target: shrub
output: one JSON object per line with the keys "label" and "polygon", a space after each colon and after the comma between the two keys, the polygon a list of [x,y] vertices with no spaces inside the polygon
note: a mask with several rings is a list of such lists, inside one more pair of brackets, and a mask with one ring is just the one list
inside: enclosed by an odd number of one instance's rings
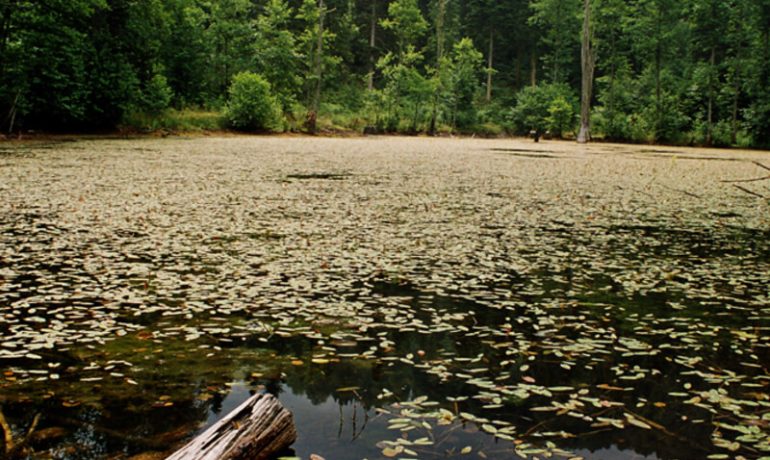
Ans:
{"label": "shrub", "polygon": [[604,106],[597,106],[593,108],[592,117],[592,137],[615,141],[630,140],[634,138],[631,134],[630,116],[625,113],[617,111],[611,111]]}
{"label": "shrub", "polygon": [[229,100],[226,110],[226,116],[229,126],[238,130],[254,131],[279,129],[281,125],[281,114],[280,103],[272,93],[270,84],[260,75],[248,72],[244,72],[235,76],[229,90]]}
{"label": "shrub", "polygon": [[575,117],[576,115],[574,107],[570,104],[564,96],[558,95],[551,103],[548,108],[548,116],[546,120],[548,128],[555,137],[562,137],[565,132],[573,129],[575,124]]}
{"label": "shrub", "polygon": [[165,76],[156,73],[147,84],[142,94],[142,108],[148,115],[158,115],[168,108],[173,97],[173,92],[169,85]]}
{"label": "shrub", "polygon": [[564,131],[574,128],[577,101],[576,97],[567,85],[560,84],[549,84],[525,88],[517,94],[515,107],[511,110],[511,120],[515,132],[519,134],[525,134],[532,130],[543,132],[550,130],[556,135],[560,136]]}
{"label": "shrub", "polygon": [[770,91],[763,90],[753,102],[748,110],[745,111],[745,117],[753,137],[752,142],[755,146],[766,148],[770,148]]}
{"label": "shrub", "polygon": [[653,89],[647,88],[641,89],[641,82],[633,77],[633,73],[629,64],[622,62],[617,67],[615,75],[607,75],[596,78],[596,95],[597,103],[593,106],[592,127],[592,134],[596,137],[602,136],[606,139],[617,141],[628,140],[643,141],[651,136],[645,130],[649,129],[646,123],[641,124],[637,114],[640,109],[641,99],[640,94],[648,94]]}
{"label": "shrub", "polygon": [[449,65],[451,97],[447,98],[452,100],[453,104],[452,108],[454,124],[461,129],[468,129],[478,122],[478,117],[475,102],[480,87],[479,82],[482,73],[483,57],[482,53],[477,50],[470,38],[463,38],[459,43],[455,44]]}

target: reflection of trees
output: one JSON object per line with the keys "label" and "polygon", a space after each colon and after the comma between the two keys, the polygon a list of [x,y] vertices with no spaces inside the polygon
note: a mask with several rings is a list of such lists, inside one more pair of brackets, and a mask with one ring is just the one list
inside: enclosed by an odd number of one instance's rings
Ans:
{"label": "reflection of trees", "polygon": [[209,409],[208,403],[202,404],[192,398],[188,400],[177,400],[172,408],[152,408],[145,399],[141,406],[133,405],[131,400],[140,399],[140,396],[123,399],[115,399],[100,406],[82,405],[75,408],[63,408],[59,402],[45,404],[25,403],[6,404],[3,408],[8,419],[19,432],[26,431],[34,414],[41,414],[40,423],[32,433],[32,441],[26,447],[35,450],[54,448],[65,459],[104,458],[119,451],[130,455],[150,451],[165,451],[184,440],[188,435],[196,430],[202,421],[206,420]]}
{"label": "reflection of trees", "polygon": [[[471,399],[459,405],[461,410],[492,419],[508,421],[516,425],[520,433],[567,432],[575,437],[555,440],[560,447],[594,451],[615,446],[666,459],[704,457],[713,451],[711,414],[707,409],[684,402],[697,392],[715,388],[692,371],[724,373],[717,369],[731,369],[740,361],[729,328],[744,325],[747,319],[740,314],[724,317],[697,306],[675,279],[670,289],[638,291],[630,294],[612,278],[593,271],[588,263],[578,271],[543,271],[536,275],[541,294],[513,294],[526,305],[497,310],[450,295],[433,295],[429,305],[438,312],[474,312],[472,325],[461,323],[474,331],[493,332],[484,339],[457,331],[425,334],[399,331],[391,324],[380,324],[370,336],[384,331],[390,348],[378,348],[376,361],[355,360],[321,366],[311,365],[288,370],[287,382],[293,390],[318,404],[330,397],[342,404],[359,398],[367,408],[385,404],[375,398],[385,387],[394,393],[395,400],[408,400],[423,394],[443,404],[447,396],[475,396],[481,390],[454,376],[446,381],[410,364],[382,359],[401,358],[424,349],[425,356],[412,358],[418,365],[426,362],[446,365],[450,372],[463,372],[463,364],[452,363],[450,358],[483,356],[482,360],[471,367],[487,367],[480,376],[502,387],[515,388],[522,380],[521,366],[529,356],[535,357],[526,373],[541,387],[567,386],[587,391],[586,396],[622,405],[581,408],[585,415],[625,421],[628,414],[653,423],[649,430],[627,424],[627,429],[592,427],[590,421],[551,412],[532,412],[533,407],[550,405],[555,400],[566,404],[572,392],[558,393],[550,397],[534,395],[524,401],[508,398],[503,408],[490,410],[482,407],[490,401]],[[414,315],[429,325],[432,314],[420,309],[421,292],[405,280],[375,281],[373,292],[385,296],[401,296]],[[304,358],[320,351],[311,340],[299,340],[280,352]],[[645,352],[633,353],[618,351],[619,337],[637,340],[649,345]],[[561,349],[584,338],[593,348],[573,353]],[[687,305],[686,320],[672,313],[668,301]],[[721,330],[713,336],[697,334],[704,324],[720,324]],[[516,347],[520,341],[527,344],[527,351],[506,355],[505,341]],[[741,399],[740,385],[726,386],[729,396]],[[531,327],[541,318],[548,318],[548,331]],[[336,391],[337,387],[361,387],[357,394]],[[682,364],[689,356],[703,359],[699,365]],[[514,323],[508,336],[499,327],[506,322]],[[754,376],[763,370],[741,369],[740,373]],[[670,393],[688,393],[688,398],[671,397]],[[610,305],[612,310],[595,308],[586,305]],[[506,317],[525,320],[520,327]],[[566,306],[562,311],[555,300],[563,299]],[[565,298],[568,289],[581,291]],[[692,391],[683,391],[685,382],[692,385]],[[768,352],[754,349],[761,358]],[[567,282],[548,280],[552,275]],[[624,379],[635,375],[641,372],[639,379]],[[368,349],[370,341],[356,351]],[[626,260],[622,253],[614,257]]]}
{"label": "reflection of trees", "polygon": [[[296,394],[306,395],[313,404],[321,404],[330,397],[342,404],[357,400],[363,403],[366,408],[376,407],[383,403],[376,398],[385,389],[392,391],[396,400],[408,400],[421,395],[430,395],[432,399],[441,400],[448,396],[458,396],[462,382],[454,381],[440,384],[438,377],[429,374],[422,369],[396,361],[383,361],[379,359],[355,359],[321,365],[311,364],[308,359],[305,365],[288,368],[286,382]],[[451,356],[476,356],[486,350],[487,346],[475,340],[464,340],[460,334],[423,334],[412,332],[393,332],[387,337],[396,344],[391,351],[383,352],[383,356],[403,357],[410,353],[414,354],[419,350],[428,350],[423,362],[429,362],[430,354],[435,355],[438,349]],[[274,345],[278,354],[302,357],[311,357],[315,349],[315,341],[303,338],[292,338]],[[349,391],[337,392],[338,388],[359,387],[355,393]],[[421,363],[420,357],[414,356],[416,363]]]}
{"label": "reflection of trees", "polygon": [[[53,438],[42,438],[31,446],[36,449],[55,448],[65,459],[104,458],[119,452],[131,455],[148,451],[165,451],[178,445],[193,433],[207,420],[209,413],[221,411],[223,398],[230,392],[224,384],[233,381],[240,366],[237,353],[230,356],[222,353],[214,360],[198,349],[189,350],[189,344],[170,341],[165,344],[162,352],[150,343],[108,344],[107,349],[81,356],[69,353],[67,358],[77,364],[106,361],[110,359],[131,359],[136,365],[130,375],[138,384],[133,386],[123,379],[106,376],[99,382],[79,382],[80,374],[62,375],[61,380],[50,381],[42,392],[33,386],[30,391],[24,390],[24,384],[3,399],[3,412],[17,431],[26,431],[34,414],[42,414],[35,432],[50,433],[52,428],[63,429],[66,435]],[[148,351],[142,353],[134,351],[140,346]]]}
{"label": "reflection of trees", "polygon": [[[712,425],[708,423],[694,424],[689,421],[711,418],[707,410],[671,398],[668,393],[682,391],[683,379],[681,366],[673,361],[673,353],[622,357],[617,353],[605,357],[587,370],[590,359],[582,357],[572,369],[566,370],[559,366],[560,361],[543,356],[532,362],[528,375],[536,376],[537,384],[545,387],[566,386],[588,389],[591,397],[621,403],[630,411],[665,428],[646,430],[635,427],[608,430],[592,428],[590,423],[576,418],[550,412],[532,412],[533,407],[550,405],[553,400],[568,402],[570,393],[557,393],[551,398],[534,395],[524,401],[506,400],[503,408],[490,410],[481,407],[490,402],[472,398],[460,404],[459,410],[496,420],[508,421],[516,425],[521,436],[532,427],[539,426],[537,432],[565,432],[577,436],[570,439],[556,439],[556,443],[564,449],[597,451],[615,446],[647,455],[654,454],[663,459],[697,457],[711,446]],[[381,401],[376,398],[385,388],[394,393],[393,400],[410,400],[423,395],[441,403],[444,408],[455,411],[454,405],[445,401],[447,397],[471,396],[479,394],[479,389],[458,378],[451,378],[446,381],[412,365],[397,361],[355,359],[324,365],[308,364],[287,369],[286,382],[295,394],[304,395],[315,404],[321,404],[330,398],[342,405],[358,400],[367,409],[385,405],[392,400]],[[483,352],[487,358],[478,365],[489,367],[487,379],[506,371],[511,373],[511,380],[499,381],[500,385],[514,385],[521,380],[518,363],[502,368],[500,352],[474,339],[452,334],[427,334],[394,332],[387,337],[396,343],[393,350],[381,356],[402,356],[420,349],[433,350],[443,348],[447,355],[476,356]],[[636,381],[621,380],[615,370],[616,366],[660,371]],[[623,407],[589,408],[584,413],[590,415],[624,420],[626,411]],[[293,341],[292,355],[309,357],[315,349],[312,340]],[[632,389],[628,391],[596,389],[599,384]],[[720,359],[716,350],[713,356],[703,354],[705,360]],[[353,386],[361,388],[355,392],[336,390]],[[654,402],[666,402],[666,407],[656,407]],[[528,438],[537,444],[539,438]]]}

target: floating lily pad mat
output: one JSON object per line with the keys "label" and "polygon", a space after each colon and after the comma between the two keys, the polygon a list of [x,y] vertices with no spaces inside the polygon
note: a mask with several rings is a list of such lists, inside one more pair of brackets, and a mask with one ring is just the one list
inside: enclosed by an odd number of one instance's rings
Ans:
{"label": "floating lily pad mat", "polygon": [[374,138],[348,139],[231,137],[183,139],[95,140],[61,143],[5,143],[0,161],[0,403],[18,458],[95,459],[160,459],[256,391],[273,392],[294,413],[300,437],[286,457],[341,459],[421,458],[767,459],[770,455],[770,180],[765,180],[770,155],[758,152],[673,149],[664,156],[642,147],[541,142],[536,149],[549,159],[500,153],[533,150],[532,142],[505,140]]}

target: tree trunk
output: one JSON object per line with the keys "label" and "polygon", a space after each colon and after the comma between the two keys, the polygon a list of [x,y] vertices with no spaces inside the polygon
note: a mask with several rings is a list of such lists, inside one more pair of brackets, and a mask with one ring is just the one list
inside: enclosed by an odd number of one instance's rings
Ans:
{"label": "tree trunk", "polygon": [[662,12],[659,6],[657,12],[657,16],[656,31],[657,29],[655,56],[655,67],[654,71],[655,75],[655,90],[656,106],[655,111],[656,115],[655,126],[655,140],[658,141],[662,127],[662,89],[661,85],[662,49],[661,37],[662,31]]}
{"label": "tree trunk", "polygon": [[706,144],[710,146],[713,144],[713,112],[714,90],[714,81],[713,74],[715,71],[716,51],[715,46],[711,46],[710,63],[708,83],[709,88],[708,89],[707,114],[707,123]]}
{"label": "tree trunk", "polygon": [[591,7],[590,0],[584,0],[584,15],[581,51],[582,82],[581,89],[581,105],[580,128],[577,140],[580,143],[586,143],[591,139],[590,126],[590,115],[594,73],[596,58],[596,53],[592,46],[591,19]]}
{"label": "tree trunk", "polygon": [[[737,143],[738,124],[739,104],[741,86],[741,69],[739,64],[735,64],[735,68],[733,70],[733,91],[734,91],[732,104],[731,125],[731,143],[734,147]],[[742,47],[739,47],[738,52],[735,58],[739,63],[742,55]]]}
{"label": "tree trunk", "polygon": [[8,129],[8,135],[12,134],[15,124],[17,114],[18,110],[18,102],[21,94],[21,90],[18,90],[16,95],[10,108],[8,116],[9,120]]}
{"label": "tree trunk", "polygon": [[[2,16],[0,24],[0,83],[4,79],[8,62],[8,58],[6,55],[7,45],[10,38],[12,26],[13,13],[16,1],[12,0],[7,2],[2,10]],[[17,109],[17,105],[20,94],[20,89],[13,101],[7,100],[9,106],[5,106],[6,100],[4,100],[6,95],[0,96],[0,110],[6,112],[4,118],[0,118],[0,129],[8,121],[8,134],[12,133],[14,127]]]}
{"label": "tree trunk", "polygon": [[[766,24],[762,31],[762,51],[763,57],[759,72],[760,85],[770,86],[770,27]],[[764,91],[768,91],[766,87]]]}
{"label": "tree trunk", "polygon": [[14,1],[8,1],[2,11],[2,18],[0,21],[0,78],[4,75],[5,68],[7,63],[5,53],[9,39],[12,24],[11,21],[16,2]]}
{"label": "tree trunk", "polygon": [[367,88],[371,92],[374,88],[375,58],[376,34],[377,15],[376,6],[376,0],[371,0],[371,21],[370,26],[369,49],[369,71]]}
{"label": "tree trunk", "polygon": [[530,83],[532,87],[537,87],[537,57],[536,52],[533,47],[530,57]]}
{"label": "tree trunk", "polygon": [[[433,97],[433,101],[429,131],[430,136],[436,135],[436,129],[440,91],[442,72],[442,64],[444,52],[444,27],[446,4],[447,0],[438,0],[438,9],[436,19],[436,76],[439,82],[436,86]],[[415,123],[416,126],[416,118]]]}
{"label": "tree trunk", "polygon": [[[551,83],[561,83],[560,72],[560,56],[563,49],[561,41],[561,34],[557,32],[556,39],[554,44],[553,59],[553,66],[551,78]],[[555,24],[561,24],[561,18],[562,8],[560,2],[556,12],[557,18],[556,16]]]}
{"label": "tree trunk", "polygon": [[326,14],[324,0],[318,0],[319,16],[316,50],[314,57],[314,77],[315,79],[311,103],[310,112],[308,115],[308,128],[311,133],[315,133],[317,116],[320,106],[321,95],[323,76],[323,41],[325,14]]}
{"label": "tree trunk", "polygon": [[492,98],[492,92],[493,76],[494,68],[493,70],[494,42],[494,28],[490,32],[489,40],[488,63],[487,72],[486,95],[486,102],[490,102]]}
{"label": "tree trunk", "polygon": [[[610,50],[611,67],[610,71],[608,87],[609,98],[608,103],[608,119],[610,120],[610,124],[614,127],[615,111],[615,102],[616,98],[615,89],[615,83],[617,72],[617,63],[615,53],[615,34],[613,33],[611,37]],[[612,137],[614,136],[607,136]]]}
{"label": "tree trunk", "polygon": [[523,86],[522,77],[522,63],[523,57],[521,47],[516,47],[516,57],[514,63],[514,88],[518,89]]}
{"label": "tree trunk", "polygon": [[284,408],[274,396],[267,394],[256,394],[232,412],[170,456],[167,460],[269,460],[290,446],[296,439],[296,431],[291,413]]}
{"label": "tree trunk", "polygon": [[732,112],[731,135],[731,145],[735,146],[737,143],[738,121],[738,111],[740,92],[740,84],[738,73],[736,70],[735,75],[735,79]]}
{"label": "tree trunk", "polygon": [[224,64],[223,68],[224,72],[222,86],[222,92],[226,95],[230,85],[229,64],[229,44],[227,39],[225,36],[224,41],[224,48],[223,52],[224,58]]}

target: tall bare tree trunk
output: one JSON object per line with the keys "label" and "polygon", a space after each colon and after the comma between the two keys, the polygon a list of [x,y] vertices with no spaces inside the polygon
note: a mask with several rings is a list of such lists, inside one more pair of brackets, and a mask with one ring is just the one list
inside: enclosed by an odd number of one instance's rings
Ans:
{"label": "tall bare tree trunk", "polygon": [[741,70],[737,66],[734,70],[733,83],[734,84],[733,91],[734,91],[732,104],[731,137],[731,143],[733,146],[737,144],[738,122],[739,106],[739,102],[741,90]]}
{"label": "tall bare tree trunk", "polygon": [[707,123],[706,144],[710,146],[713,144],[713,112],[714,90],[713,74],[715,70],[716,54],[715,46],[712,46],[711,50],[710,59],[708,99],[707,106]]}
{"label": "tall bare tree trunk", "polygon": [[0,19],[0,78],[3,75],[7,62],[5,55],[12,25],[11,22],[11,17],[15,7],[15,0],[11,1],[8,1],[2,11],[2,19]]}
{"label": "tall bare tree trunk", "polygon": [[733,99],[732,112],[731,135],[731,145],[737,145],[738,120],[738,114],[740,91],[740,87],[737,72],[736,73]]}
{"label": "tall bare tree trunk", "polygon": [[230,60],[228,55],[229,51],[229,41],[226,36],[224,39],[224,45],[223,54],[225,58],[223,68],[224,73],[221,87],[223,93],[226,93],[230,85],[230,75],[229,60]]}
{"label": "tall bare tree trunk", "polygon": [[[1,12],[3,17],[0,20],[0,80],[4,78],[8,61],[6,54],[7,47],[12,30],[12,16],[15,6],[16,0],[11,0],[6,2]],[[13,130],[17,112],[17,107],[21,92],[19,89],[13,101],[8,100],[9,106],[4,107],[5,97],[0,97],[0,110],[7,111],[4,118],[0,122],[0,127],[8,121],[8,133],[10,134]]]}
{"label": "tall bare tree trunk", "polygon": [[663,14],[659,5],[656,14],[656,38],[655,61],[655,66],[654,70],[655,78],[656,117],[655,126],[655,141],[659,140],[662,129],[662,84],[661,79],[663,46],[661,37],[662,31],[662,16]]}
{"label": "tall bare tree trunk", "polygon": [[596,58],[596,50],[592,47],[591,12],[591,4],[590,0],[584,0],[584,15],[581,54],[582,77],[581,100],[580,129],[577,140],[580,143],[586,143],[591,139],[590,126],[590,115],[594,73]]}
{"label": "tall bare tree trunk", "polygon": [[371,21],[370,26],[369,49],[369,61],[368,90],[372,91],[374,87],[375,59],[376,33],[377,15],[376,4],[377,4],[375,0],[371,0]]}
{"label": "tall bare tree trunk", "polygon": [[[562,34],[556,34],[556,37],[554,45],[553,65],[551,79],[551,83],[561,83],[560,74],[560,54],[563,48],[561,37]],[[562,8],[560,2],[556,12],[556,17],[555,24],[561,24],[561,18]]]}
{"label": "tall bare tree trunk", "polygon": [[516,57],[514,63],[514,87],[519,89],[522,85],[522,61],[523,57],[522,54],[521,47],[517,47],[516,52]]}
{"label": "tall bare tree trunk", "polygon": [[489,40],[488,63],[487,72],[486,95],[486,102],[490,102],[492,98],[492,90],[494,67],[493,69],[494,41],[494,28],[490,32]]}
{"label": "tall bare tree trunk", "polygon": [[615,91],[615,83],[617,72],[617,63],[615,57],[615,35],[613,34],[611,38],[610,51],[610,57],[612,60],[611,68],[609,78],[608,91],[609,95],[608,108],[608,118],[611,122],[612,126],[614,126],[615,110],[615,102],[616,98]]}
{"label": "tall bare tree trunk", "polygon": [[[441,78],[443,60],[445,44],[444,27],[446,7],[447,0],[438,0],[438,9],[436,19],[436,75],[440,82]],[[436,129],[440,91],[440,84],[436,86],[433,97],[433,102],[429,132],[430,135],[435,135]],[[416,127],[416,116],[415,118],[415,129]]]}
{"label": "tall bare tree trunk", "polygon": [[319,16],[317,41],[314,59],[314,73],[315,81],[311,103],[310,112],[308,115],[308,129],[312,132],[316,132],[316,127],[317,115],[319,110],[320,104],[323,75],[323,44],[324,24],[326,12],[324,0],[318,0]]}
{"label": "tall bare tree trunk", "polygon": [[532,87],[537,86],[537,56],[535,50],[533,49],[530,56],[530,83]]}
{"label": "tall bare tree trunk", "polygon": [[18,90],[9,111],[7,119],[9,120],[8,129],[8,135],[12,134],[15,124],[16,118],[18,111],[18,104],[21,93],[21,90]]}

